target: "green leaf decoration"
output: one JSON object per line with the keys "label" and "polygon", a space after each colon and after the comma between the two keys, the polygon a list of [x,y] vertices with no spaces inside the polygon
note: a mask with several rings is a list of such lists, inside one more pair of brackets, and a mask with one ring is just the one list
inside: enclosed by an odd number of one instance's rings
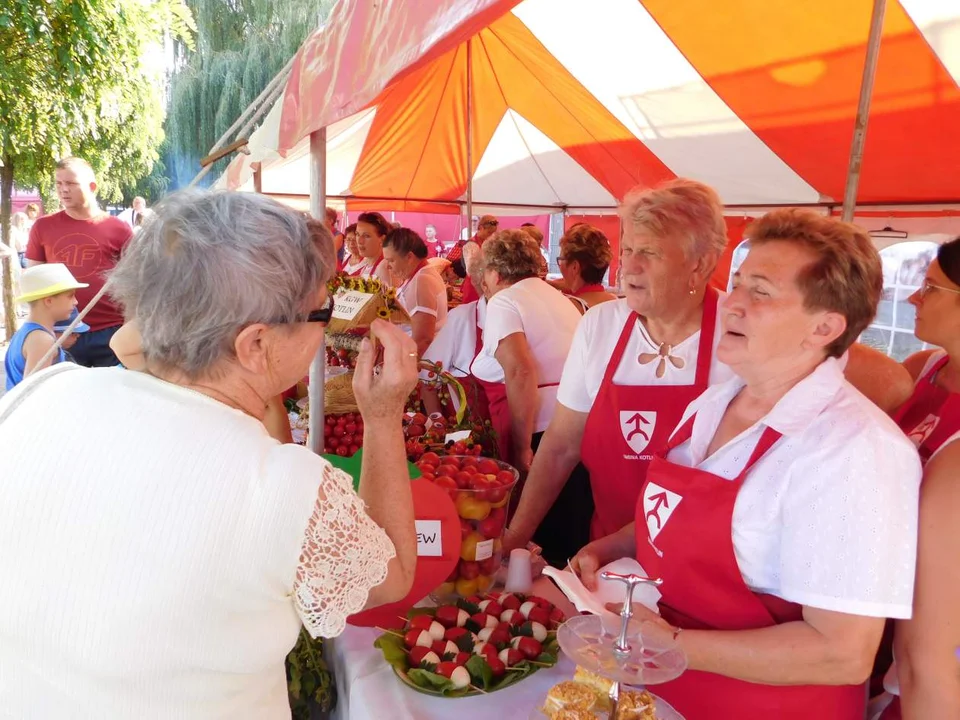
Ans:
{"label": "green leaf decoration", "polygon": [[[362,464],[363,451],[362,447],[353,457],[344,457],[334,454],[321,455],[333,466],[346,472],[352,479],[355,492],[359,491],[360,477]],[[407,466],[411,481],[421,477],[421,473],[417,466],[408,462]]]}
{"label": "green leaf decoration", "polygon": [[436,691],[447,697],[456,697],[466,695],[470,693],[470,688],[462,688],[458,689],[449,678],[421,669],[412,669],[407,674],[411,681],[424,688]]}
{"label": "green leaf decoration", "polygon": [[493,674],[489,664],[485,659],[477,655],[473,655],[467,662],[465,666],[469,673],[473,684],[485,690],[489,690],[492,686],[494,681]]}
{"label": "green leaf decoration", "polygon": [[403,639],[392,634],[384,633],[378,637],[374,644],[377,647],[381,650],[387,663],[396,669],[404,672],[408,669],[409,657],[404,646]]}

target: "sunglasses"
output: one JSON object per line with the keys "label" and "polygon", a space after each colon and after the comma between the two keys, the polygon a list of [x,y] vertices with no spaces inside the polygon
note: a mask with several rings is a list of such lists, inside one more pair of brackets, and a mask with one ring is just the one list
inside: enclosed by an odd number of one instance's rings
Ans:
{"label": "sunglasses", "polygon": [[334,300],[332,294],[328,294],[323,307],[319,309],[310,312],[303,321],[310,323],[327,323],[331,320],[334,308]]}
{"label": "sunglasses", "polygon": [[924,282],[918,291],[918,295],[921,300],[927,296],[931,290],[939,290],[955,294],[960,294],[960,290],[953,289],[938,285],[927,280],[924,280]]}

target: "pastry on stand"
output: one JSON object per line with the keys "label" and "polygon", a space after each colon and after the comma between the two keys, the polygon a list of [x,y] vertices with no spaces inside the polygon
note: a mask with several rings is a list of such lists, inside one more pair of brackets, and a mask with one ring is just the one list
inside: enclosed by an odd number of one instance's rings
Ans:
{"label": "pastry on stand", "polygon": [[530,717],[555,720],[597,720],[604,717],[613,720],[683,720],[667,703],[647,692],[643,687],[673,680],[686,670],[687,662],[685,655],[674,640],[655,640],[643,632],[639,623],[633,620],[632,603],[635,587],[645,584],[659,586],[663,581],[634,574],[622,575],[605,571],[600,578],[625,583],[627,595],[616,627],[599,615],[584,615],[573,617],[562,625],[558,632],[558,640],[562,651],[578,665],[573,681],[562,682],[551,690],[543,706]]}

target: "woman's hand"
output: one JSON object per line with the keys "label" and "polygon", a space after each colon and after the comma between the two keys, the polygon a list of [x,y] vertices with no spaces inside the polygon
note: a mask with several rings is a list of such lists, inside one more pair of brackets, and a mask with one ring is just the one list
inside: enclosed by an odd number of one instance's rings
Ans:
{"label": "woman's hand", "polygon": [[[641,603],[632,603],[633,620],[640,621],[645,637],[655,642],[665,643],[672,642],[680,630],[672,626],[659,615]],[[607,603],[606,609],[619,615],[623,608],[623,603]]]}
{"label": "woman's hand", "polygon": [[418,380],[418,364],[417,347],[413,340],[397,326],[378,318],[371,324],[371,333],[383,345],[382,366],[376,367],[376,352],[372,341],[366,337],[361,343],[353,379],[353,388],[359,410],[365,421],[383,419],[399,422],[407,400]]}
{"label": "woman's hand", "polygon": [[590,591],[594,591],[597,587],[598,573],[600,568],[617,559],[633,555],[635,547],[634,530],[634,524],[632,523],[617,532],[594,541],[588,544],[578,552],[570,562],[570,566],[579,576],[585,587]]}

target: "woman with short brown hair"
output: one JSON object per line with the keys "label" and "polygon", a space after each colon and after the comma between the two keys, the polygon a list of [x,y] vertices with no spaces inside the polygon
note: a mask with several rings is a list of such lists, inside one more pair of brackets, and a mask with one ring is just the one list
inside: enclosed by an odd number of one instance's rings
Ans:
{"label": "woman with short brown hair", "polygon": [[486,392],[493,426],[497,433],[501,457],[524,471],[529,469],[535,447],[550,421],[556,404],[556,393],[565,360],[580,316],[563,295],[539,277],[540,255],[535,240],[520,230],[504,230],[483,243],[482,253],[484,290],[487,301],[482,350],[472,364],[472,372]]}
{"label": "woman with short brown hair", "polygon": [[577,300],[582,313],[597,304],[617,299],[615,295],[606,291],[602,283],[612,259],[612,253],[609,241],[599,229],[588,224],[580,223],[570,228],[560,241],[560,254],[557,261],[569,295]]}
{"label": "woman with short brown hair", "polygon": [[659,616],[639,604],[634,608],[651,640],[677,641],[689,660],[688,670],[677,680],[658,686],[657,692],[688,719],[712,717],[722,707],[724,717],[793,720],[863,720],[866,688],[886,619],[911,617],[920,467],[916,452],[893,421],[844,379],[840,358],[871,321],[882,292],[882,264],[866,233],[853,225],[796,208],[770,213],[747,231],[752,246],[721,309],[723,331],[716,355],[739,376],[714,386],[690,404],[665,448],[656,452],[640,492],[634,523],[585,547],[572,561],[588,587],[595,587],[597,569],[617,558],[634,554],[648,576],[663,578]]}

